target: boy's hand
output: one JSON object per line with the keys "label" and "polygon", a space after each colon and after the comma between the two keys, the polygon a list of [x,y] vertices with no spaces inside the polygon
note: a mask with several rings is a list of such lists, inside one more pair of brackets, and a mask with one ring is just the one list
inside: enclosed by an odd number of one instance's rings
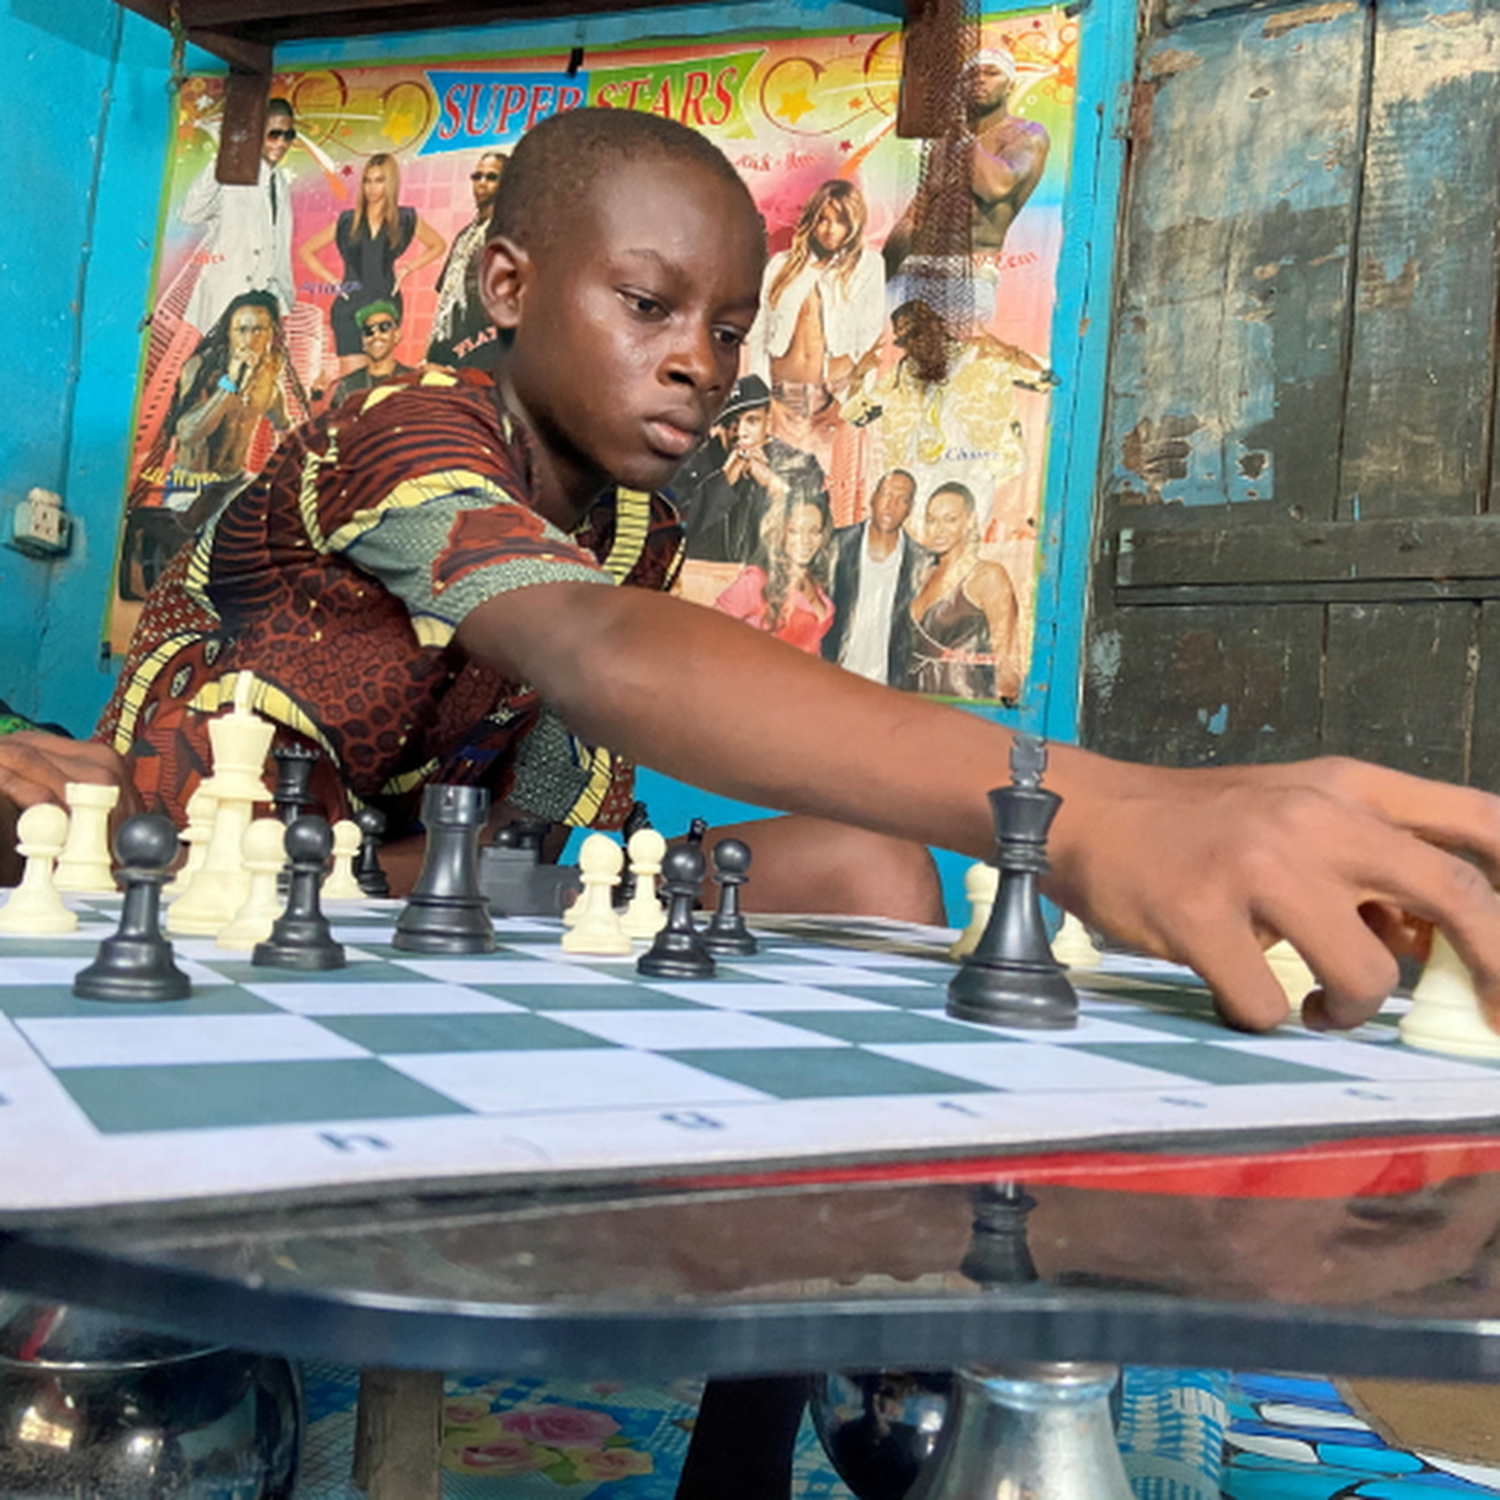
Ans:
{"label": "boy's hand", "polygon": [[[1081,758],[1093,763],[1063,804],[1051,844],[1058,896],[1114,937],[1192,966],[1208,982],[1227,1021],[1255,1030],[1274,1026],[1288,1015],[1287,1000],[1260,955],[1264,945],[1284,937],[1301,952],[1321,981],[1303,1014],[1312,1026],[1353,1027],[1373,1015],[1397,983],[1396,952],[1419,950],[1430,923],[1442,927],[1473,974],[1487,1018],[1500,1031],[1500,903],[1486,873],[1500,869],[1500,800],[1474,789],[1441,784],[1351,760],[1333,758],[1287,765],[1176,771]],[[1461,849],[1483,862],[1484,870],[1448,851]]]}

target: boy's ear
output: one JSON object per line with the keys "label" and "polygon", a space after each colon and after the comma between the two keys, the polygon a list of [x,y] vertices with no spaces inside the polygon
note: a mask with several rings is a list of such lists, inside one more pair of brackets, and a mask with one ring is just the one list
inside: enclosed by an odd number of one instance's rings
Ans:
{"label": "boy's ear", "polygon": [[481,261],[479,287],[482,301],[492,322],[502,330],[513,330],[519,325],[525,293],[533,274],[533,263],[527,251],[511,239],[503,236],[494,236],[486,243]]}

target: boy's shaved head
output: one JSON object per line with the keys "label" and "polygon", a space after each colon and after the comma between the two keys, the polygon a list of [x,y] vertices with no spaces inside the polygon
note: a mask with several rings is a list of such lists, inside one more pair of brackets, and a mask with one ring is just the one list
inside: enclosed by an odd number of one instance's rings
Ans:
{"label": "boy's shaved head", "polygon": [[511,155],[496,194],[490,232],[533,250],[549,243],[578,205],[586,203],[595,181],[612,167],[627,163],[681,160],[698,162],[736,188],[758,223],[760,217],[747,187],[719,148],[693,129],[655,114],[588,106],[545,118],[524,136]]}

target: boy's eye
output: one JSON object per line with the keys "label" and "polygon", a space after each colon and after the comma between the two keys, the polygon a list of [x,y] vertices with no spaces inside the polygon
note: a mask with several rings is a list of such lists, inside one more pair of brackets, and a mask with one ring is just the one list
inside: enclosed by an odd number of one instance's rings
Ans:
{"label": "boy's eye", "polygon": [[625,290],[620,294],[633,312],[646,317],[656,317],[664,315],[666,310],[664,304],[656,297],[640,292]]}
{"label": "boy's eye", "polygon": [[715,335],[719,341],[727,347],[737,349],[741,347],[747,338],[747,331],[739,328],[727,326],[721,326],[715,330]]}

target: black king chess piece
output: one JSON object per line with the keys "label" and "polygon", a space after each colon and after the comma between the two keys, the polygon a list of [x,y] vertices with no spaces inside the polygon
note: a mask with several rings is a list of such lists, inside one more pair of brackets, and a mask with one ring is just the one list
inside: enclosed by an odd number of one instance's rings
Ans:
{"label": "black king chess piece", "polygon": [[658,932],[652,945],[637,961],[637,972],[648,976],[681,979],[705,979],[714,977],[716,966],[693,920],[693,912],[705,873],[705,861],[700,847],[692,842],[670,848],[663,860],[662,885],[668,896],[667,924]]}
{"label": "black king chess piece", "polygon": [[95,960],[75,976],[72,993],[83,998],[124,1002],[176,1001],[190,996],[190,978],[175,965],[170,942],[161,934],[160,899],[168,868],[178,853],[178,835],[171,819],[153,813],[130,817],[117,829],[112,846],[120,867],[116,872],[125,892],[118,931],[101,942]]}
{"label": "black king chess piece", "polygon": [[423,790],[421,817],[427,833],[421,872],[399,917],[392,941],[394,948],[408,952],[453,955],[492,952],[497,944],[490,905],[480,888],[478,839],[489,812],[489,791],[481,786],[429,784]]}
{"label": "black king chess piece", "polygon": [[1062,1030],[1077,1025],[1078,1000],[1064,969],[1052,955],[1041,915],[1038,878],[1047,872],[1046,835],[1062,799],[1039,785],[1046,765],[1046,746],[1032,735],[1015,734],[1011,755],[1012,784],[989,792],[996,833],[994,862],[1000,870],[999,886],[990,918],[978,943],[949,984],[947,1012],[955,1018],[994,1025]]}

